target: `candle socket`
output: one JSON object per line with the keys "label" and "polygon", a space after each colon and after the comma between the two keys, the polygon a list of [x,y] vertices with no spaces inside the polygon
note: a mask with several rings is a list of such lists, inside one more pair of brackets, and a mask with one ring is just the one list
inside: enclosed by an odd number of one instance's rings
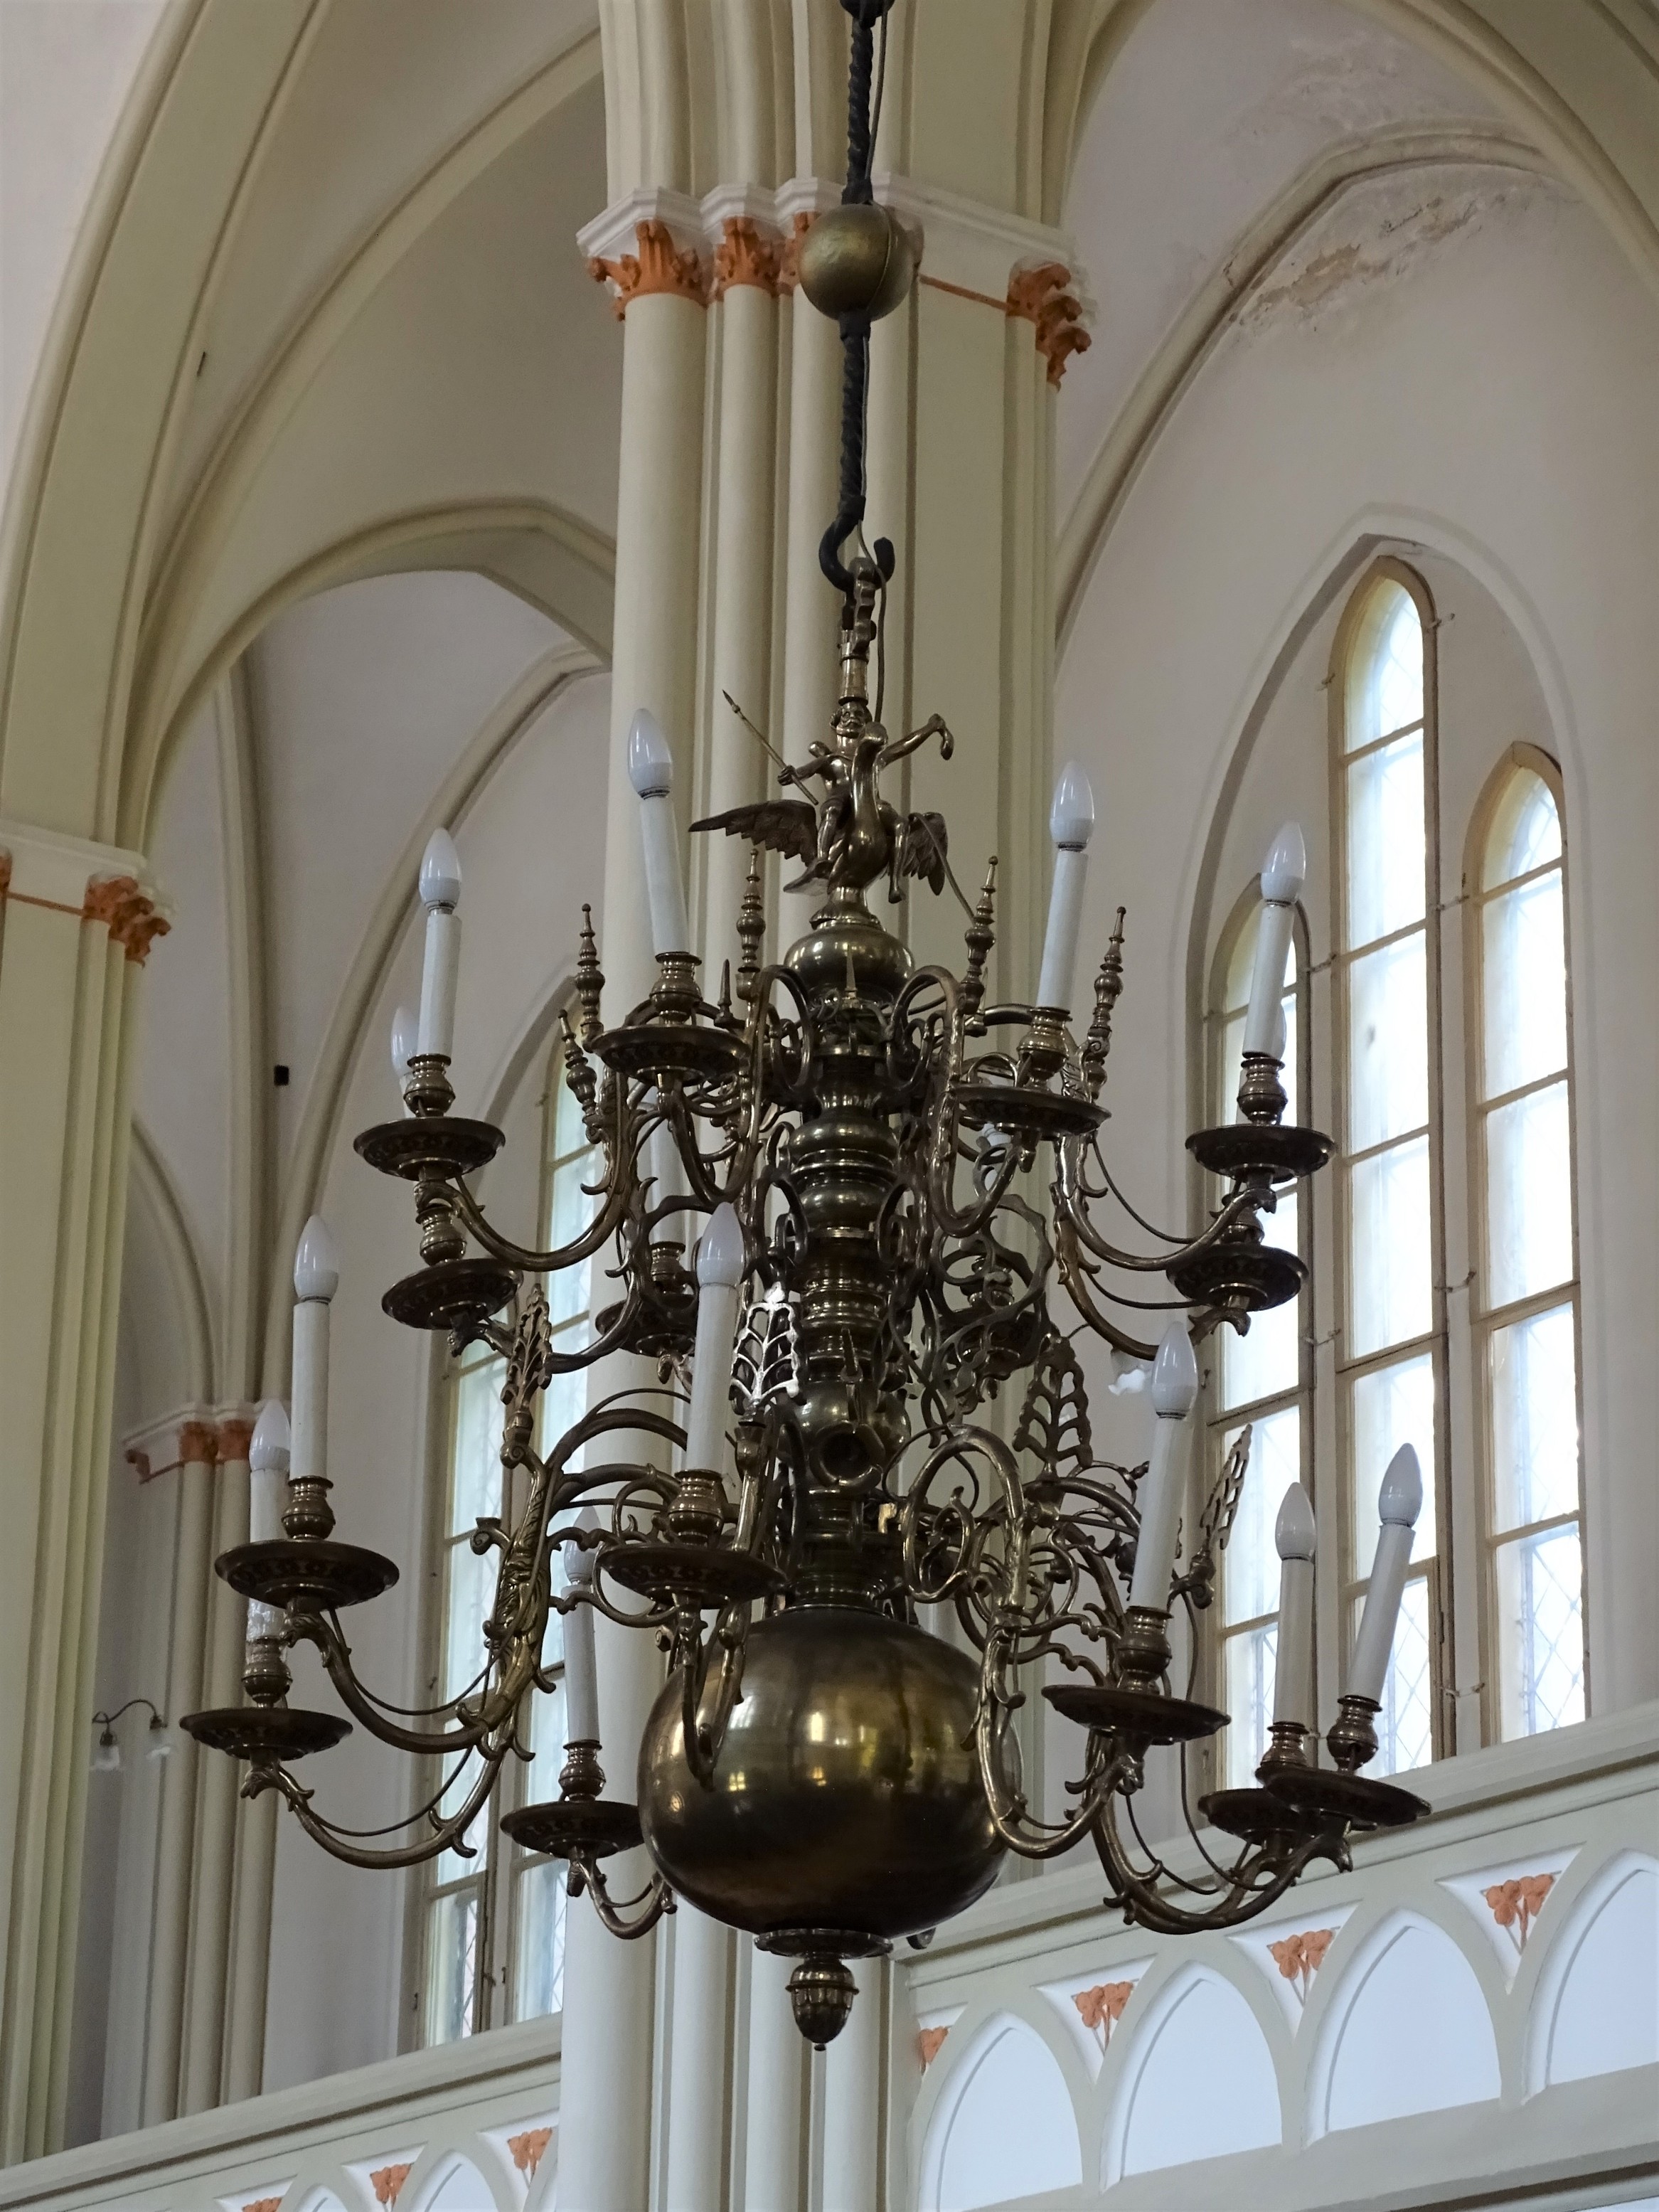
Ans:
{"label": "candle socket", "polygon": [[1288,1104],[1288,1097],[1279,1079],[1284,1062],[1267,1054],[1250,1052],[1243,1054],[1237,1102],[1239,1112],[1247,1121],[1262,1125],[1279,1124]]}
{"label": "candle socket", "polygon": [[1312,1763],[1309,1756],[1308,1739],[1311,1732],[1298,1722],[1274,1722],[1270,1724],[1268,1746],[1256,1771],[1258,1779],[1288,1770],[1306,1768]]}
{"label": "candle socket", "polygon": [[726,1516],[727,1499],[724,1484],[716,1472],[701,1469],[690,1469],[681,1472],[666,1516],[674,1539],[694,1543],[711,1543],[719,1534]]}
{"label": "candle socket", "polygon": [[326,1496],[331,1486],[326,1479],[303,1476],[289,1481],[289,1503],[283,1514],[283,1533],[295,1541],[323,1541],[330,1538],[336,1522]]}
{"label": "candle socket", "polygon": [[1030,1024],[1019,1048],[1017,1081],[1023,1085],[1044,1085],[1065,1065],[1067,1054],[1066,1033],[1068,1009],[1042,1006],[1033,1009]]}
{"label": "candle socket", "polygon": [[1117,1679],[1123,1686],[1142,1688],[1154,1686],[1167,1672],[1172,1656],[1167,1614],[1150,1607],[1131,1605],[1127,1610],[1118,1646]]}
{"label": "candle socket", "polygon": [[416,1182],[415,1210],[422,1258],[427,1265],[463,1258],[467,1244],[453,1194],[447,1183],[434,1176],[423,1175]]}
{"label": "candle socket", "polygon": [[1379,1747],[1373,1721],[1380,1710],[1380,1701],[1348,1692],[1339,1698],[1339,1716],[1328,1734],[1327,1742],[1335,1765],[1343,1772],[1352,1773],[1374,1758]]}
{"label": "candle socket", "polygon": [[402,1095],[411,1114],[416,1116],[434,1116],[446,1115],[454,1102],[455,1094],[447,1078],[448,1055],[434,1054],[416,1054],[409,1060],[409,1076]]}
{"label": "candle socket", "polygon": [[284,1698],[293,1679],[276,1638],[270,1637],[251,1638],[246,1646],[242,1684],[247,1698],[256,1707],[270,1707]]}
{"label": "candle socket", "polygon": [[694,1020],[702,1005],[696,979],[699,963],[697,957],[687,951],[670,951],[655,955],[660,974],[650,996],[651,1018],[681,1024]]}
{"label": "candle socket", "polygon": [[561,1798],[573,1800],[599,1800],[604,1790],[605,1777],[599,1759],[599,1745],[597,1739],[581,1739],[566,1745],[566,1760],[559,1777]]}

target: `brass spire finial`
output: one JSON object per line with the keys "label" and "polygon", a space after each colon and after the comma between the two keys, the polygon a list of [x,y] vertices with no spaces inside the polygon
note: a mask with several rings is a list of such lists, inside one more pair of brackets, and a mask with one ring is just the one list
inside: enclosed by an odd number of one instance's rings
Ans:
{"label": "brass spire finial", "polygon": [[1122,945],[1126,908],[1118,908],[1115,924],[1095,981],[1095,1008],[1081,1054],[1082,1072],[1091,1098],[1097,1097],[1104,1081],[1106,1062],[1109,1050],[1113,1011],[1122,988]]}
{"label": "brass spire finial", "polygon": [[959,1002],[965,1016],[971,1022],[976,1015],[985,996],[984,963],[994,940],[994,915],[995,885],[998,856],[993,854],[988,861],[985,880],[963,937],[968,951],[968,963],[959,987]]}

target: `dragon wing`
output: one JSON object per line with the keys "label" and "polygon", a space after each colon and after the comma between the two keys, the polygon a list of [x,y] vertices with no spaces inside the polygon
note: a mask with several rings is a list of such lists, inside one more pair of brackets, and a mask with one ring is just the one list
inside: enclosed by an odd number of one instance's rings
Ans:
{"label": "dragon wing", "polygon": [[923,878],[936,895],[943,891],[947,872],[948,837],[945,818],[937,812],[910,812],[903,825],[900,873]]}
{"label": "dragon wing", "polygon": [[691,824],[692,832],[722,830],[728,836],[744,836],[752,842],[810,863],[816,858],[817,817],[816,807],[802,800],[775,799],[729,810]]}

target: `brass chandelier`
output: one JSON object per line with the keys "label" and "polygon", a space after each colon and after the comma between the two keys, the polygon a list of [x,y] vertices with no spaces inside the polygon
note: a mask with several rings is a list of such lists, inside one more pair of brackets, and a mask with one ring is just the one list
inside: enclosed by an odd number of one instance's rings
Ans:
{"label": "brass chandelier", "polygon": [[[801,284],[839,323],[845,352],[841,502],[820,555],[841,600],[839,703],[805,766],[780,769],[784,795],[692,825],[752,842],[735,967],[706,1000],[686,919],[667,746],[648,714],[635,717],[629,763],[641,810],[658,979],[647,999],[607,1027],[592,924],[583,927],[563,1066],[597,1158],[590,1225],[561,1249],[520,1246],[490,1223],[467,1181],[498,1152],[501,1132],[449,1110],[460,872],[441,831],[422,867],[427,955],[418,1030],[393,1038],[406,1112],[356,1139],[369,1164],[412,1185],[422,1265],[382,1300],[392,1318],[502,1355],[504,1516],[479,1521],[471,1546],[496,1561],[477,1679],[460,1696],[423,1711],[390,1705],[359,1681],[338,1615],[397,1580],[392,1561],[334,1539],[325,1452],[328,1304],[337,1279],[325,1229],[309,1224],[296,1267],[292,1431],[270,1407],[255,1437],[255,1538],[217,1563],[250,1605],[244,1706],[185,1717],[193,1735],[249,1763],[244,1796],[278,1790],[310,1836],[351,1864],[402,1868],[466,1844],[510,1755],[529,1756],[532,1698],[553,1692],[547,1631],[562,1622],[568,1745],[557,1797],[501,1816],[520,1845],[557,1857],[617,1936],[641,1936],[681,1898],[797,1963],[789,1986],[800,2030],[820,2045],[840,2031],[856,1990],[847,1960],[919,1941],[991,1886],[1007,1852],[1046,1860],[1089,1839],[1125,1915],[1160,1933],[1234,1926],[1271,1905],[1316,1858],[1346,1865],[1352,1832],[1415,1820],[1422,1800],[1365,1776],[1421,1487],[1409,1447],[1389,1468],[1364,1614],[1322,1766],[1312,1705],[1313,1513],[1296,1484],[1279,1515],[1282,1579],[1273,1719],[1256,1787],[1188,1799],[1184,1759],[1229,1718],[1172,1686],[1171,1611],[1206,1608],[1245,1474],[1249,1431],[1237,1441],[1178,1559],[1197,1340],[1297,1297],[1307,1270],[1263,1236],[1278,1188],[1323,1165],[1331,1140],[1284,1121],[1282,990],[1302,846],[1289,830],[1270,853],[1236,1122],[1188,1139],[1225,1194],[1200,1234],[1150,1252],[1120,1247],[1101,1224],[1119,1195],[1101,1145],[1112,1013],[1121,987],[1122,909],[1094,980],[1092,1015],[1079,1041],[1070,1012],[1092,805],[1081,771],[1067,769],[1054,795],[1053,900],[1034,1003],[989,1001],[996,860],[968,915],[961,972],[917,964],[867,902],[872,887],[956,889],[941,817],[899,811],[882,793],[885,771],[933,738],[953,749],[940,717],[895,738],[880,724],[882,617],[893,549],[862,539],[864,401],[870,324],[907,295],[914,270],[906,234],[870,193],[876,39],[891,0],[842,0],[853,21],[848,188],[804,240]],[[312,1644],[351,1719],[441,1775],[409,1818],[369,1837],[329,1823],[290,1767],[349,1733],[343,1717],[289,1706],[288,1648]],[[664,1680],[643,1735],[633,1798],[605,1796],[594,1669],[594,1615],[659,1641]],[[1097,1460],[1074,1334],[1085,1327],[1127,1359],[1152,1362],[1153,1449],[1141,1468]],[[1014,1718],[1043,1671],[1045,1699],[1080,1731],[1066,1817],[1046,1820],[1022,1790]],[[609,1255],[620,1291],[579,1351],[555,1349],[540,1277]],[[1136,1820],[1149,1753],[1164,1747],[1182,1760],[1182,1807],[1196,1854],[1182,1872],[1146,1844]],[[814,902],[806,933],[764,960],[764,849],[793,856]],[[608,1388],[544,1455],[535,1445],[538,1400],[556,1376],[604,1362]],[[652,1871],[637,1897],[613,1898],[605,1862],[643,1843]],[[1172,1309],[1160,1342],[1141,1341],[1103,1307]],[[286,1468],[280,1532],[258,1500]]]}

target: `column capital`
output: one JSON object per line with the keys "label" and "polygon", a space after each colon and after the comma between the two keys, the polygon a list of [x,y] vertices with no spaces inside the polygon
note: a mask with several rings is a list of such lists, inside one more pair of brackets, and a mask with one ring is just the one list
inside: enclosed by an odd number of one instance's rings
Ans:
{"label": "column capital", "polygon": [[137,852],[56,832],[11,818],[0,818],[0,898],[103,924],[132,961],[143,963],[155,937],[167,933],[171,926],[153,890],[145,886],[145,859]]}
{"label": "column capital", "polygon": [[1087,349],[1096,306],[1072,234],[904,175],[882,172],[872,179],[877,200],[894,210],[916,237],[920,283],[991,307],[1034,325],[1037,349],[1045,356],[1049,384],[1057,388],[1071,355]]}
{"label": "column capital", "polygon": [[662,188],[639,188],[613,204],[577,233],[577,244],[594,279],[611,284],[616,313],[622,319],[633,298],[662,292],[705,305],[709,276],[703,256],[707,236],[700,204],[687,195]]}
{"label": "column capital", "polygon": [[224,1407],[190,1406],[173,1410],[129,1433],[122,1441],[122,1455],[143,1485],[185,1464],[219,1465],[247,1460],[254,1416],[247,1408],[239,1406]]}

